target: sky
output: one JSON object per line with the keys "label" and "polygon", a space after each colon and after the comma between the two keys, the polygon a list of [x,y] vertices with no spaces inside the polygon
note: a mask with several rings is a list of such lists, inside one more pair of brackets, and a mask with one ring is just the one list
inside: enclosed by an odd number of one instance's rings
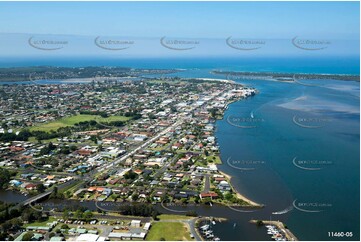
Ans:
{"label": "sky", "polygon": [[[295,37],[322,40],[329,40],[338,48],[334,48],[335,53],[355,53],[359,51],[360,19],[359,2],[0,2],[0,35],[4,41],[0,41],[0,50],[7,55],[26,53],[30,54],[39,50],[27,50],[29,45],[23,48],[16,45],[17,41],[22,43],[35,35],[59,35],[70,40],[67,46],[68,51],[75,51],[68,46],[77,42],[77,47],[87,46],[79,40],[89,38],[93,43],[96,36],[120,36],[138,42],[145,39],[157,40],[158,45],[160,37],[179,38],[194,38],[204,44],[207,39],[225,40],[229,37],[263,40],[279,39],[290,40]],[[338,41],[353,41],[350,45]],[[217,49],[217,45],[209,46],[207,48]],[[202,48],[194,48],[194,53],[200,50]],[[150,51],[150,45],[144,48]],[[66,48],[62,48],[62,52],[66,53]],[[91,53],[104,51],[100,49]],[[278,47],[273,48],[275,54]],[[263,47],[264,53],[268,53],[265,49]],[[138,55],[143,50],[139,49]]]}

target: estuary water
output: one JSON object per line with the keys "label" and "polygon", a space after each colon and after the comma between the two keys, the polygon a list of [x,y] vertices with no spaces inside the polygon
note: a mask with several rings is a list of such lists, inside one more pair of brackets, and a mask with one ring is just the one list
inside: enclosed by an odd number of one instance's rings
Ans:
{"label": "estuary water", "polygon": [[338,239],[329,237],[328,232],[352,232],[353,236],[342,238],[357,240],[359,236],[359,151],[359,83],[331,80],[305,81],[316,86],[306,86],[295,83],[287,83],[253,80],[245,80],[237,82],[254,87],[259,90],[259,94],[255,96],[230,105],[223,120],[217,122],[217,136],[221,151],[221,156],[224,164],[219,168],[233,176],[234,183],[237,189],[248,197],[266,205],[266,214],[261,215],[263,219],[281,220],[302,240],[329,240]]}

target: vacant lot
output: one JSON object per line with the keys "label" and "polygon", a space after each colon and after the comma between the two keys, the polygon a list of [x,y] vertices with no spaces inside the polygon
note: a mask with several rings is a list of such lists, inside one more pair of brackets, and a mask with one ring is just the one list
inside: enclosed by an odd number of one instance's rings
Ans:
{"label": "vacant lot", "polygon": [[151,228],[146,238],[147,241],[161,241],[159,240],[164,239],[167,241],[187,241],[194,240],[190,238],[190,233],[187,227],[184,223],[178,222],[155,222],[157,223],[153,223]]}

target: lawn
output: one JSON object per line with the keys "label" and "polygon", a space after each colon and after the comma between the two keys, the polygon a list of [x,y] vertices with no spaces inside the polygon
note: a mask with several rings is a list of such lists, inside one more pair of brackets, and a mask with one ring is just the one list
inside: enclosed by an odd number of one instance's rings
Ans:
{"label": "lawn", "polygon": [[208,155],[207,160],[209,163],[218,164],[222,164],[222,162],[219,156],[220,155],[216,155],[212,156],[209,156]]}
{"label": "lawn", "polygon": [[47,223],[50,223],[57,220],[57,219],[53,217],[49,217],[48,220],[41,222],[35,222],[24,225],[27,227],[32,226],[47,226]]}
{"label": "lawn", "polygon": [[77,115],[60,119],[55,121],[34,126],[29,129],[32,131],[43,131],[48,132],[52,130],[56,131],[58,128],[63,127],[72,126],[80,122],[95,120],[101,122],[123,121],[127,121],[132,117],[118,116],[111,116],[107,118],[102,118],[101,116],[95,115],[87,115],[79,114],[81,115]]}
{"label": "lawn", "polygon": [[155,222],[157,223],[153,223],[151,228],[146,238],[147,241],[160,241],[162,237],[163,238],[167,241],[187,241],[194,240],[190,238],[190,233],[187,227],[184,223],[178,222]]}

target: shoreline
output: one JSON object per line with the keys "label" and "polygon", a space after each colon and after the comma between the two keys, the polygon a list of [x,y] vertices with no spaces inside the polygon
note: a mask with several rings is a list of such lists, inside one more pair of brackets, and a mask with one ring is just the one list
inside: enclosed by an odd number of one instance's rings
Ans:
{"label": "shoreline", "polygon": [[244,71],[222,71],[218,70],[216,71],[211,71],[212,74],[217,75],[225,75],[229,76],[230,75],[236,77],[250,79],[267,79],[272,78],[270,79],[284,80],[291,79],[295,78],[296,75],[298,79],[311,79],[326,80],[330,79],[332,80],[349,81],[353,81],[360,82],[360,74],[334,74],[328,73],[330,74],[318,73],[290,73],[284,72],[286,73],[278,72],[262,72],[258,71],[254,72]]}
{"label": "shoreline", "polygon": [[[232,185],[232,179],[233,177],[225,172],[220,170],[219,167],[221,165],[217,165],[218,171],[221,174],[226,177],[227,180],[229,180],[229,183],[233,192],[235,193],[237,198],[242,200],[248,203],[250,207],[255,207],[260,208],[264,207],[264,204],[260,204],[248,198],[244,195],[240,193],[237,189],[236,190],[233,183]],[[222,120],[225,115],[225,113],[230,105],[235,103],[244,99],[243,97],[242,99],[238,99],[227,103],[227,107],[224,111],[222,115]],[[222,162],[222,166],[224,163],[221,159],[220,155],[219,153],[219,157]],[[255,90],[255,93],[259,93],[258,90]],[[217,119],[216,123],[218,121]],[[218,138],[217,136],[216,138]]]}
{"label": "shoreline", "polygon": [[262,204],[260,204],[250,199],[243,195],[237,190],[235,189],[233,184],[232,183],[232,176],[222,171],[218,170],[220,174],[221,174],[226,177],[229,181],[229,183],[233,191],[236,195],[236,197],[248,203],[250,207],[254,207],[261,208],[265,206]]}

